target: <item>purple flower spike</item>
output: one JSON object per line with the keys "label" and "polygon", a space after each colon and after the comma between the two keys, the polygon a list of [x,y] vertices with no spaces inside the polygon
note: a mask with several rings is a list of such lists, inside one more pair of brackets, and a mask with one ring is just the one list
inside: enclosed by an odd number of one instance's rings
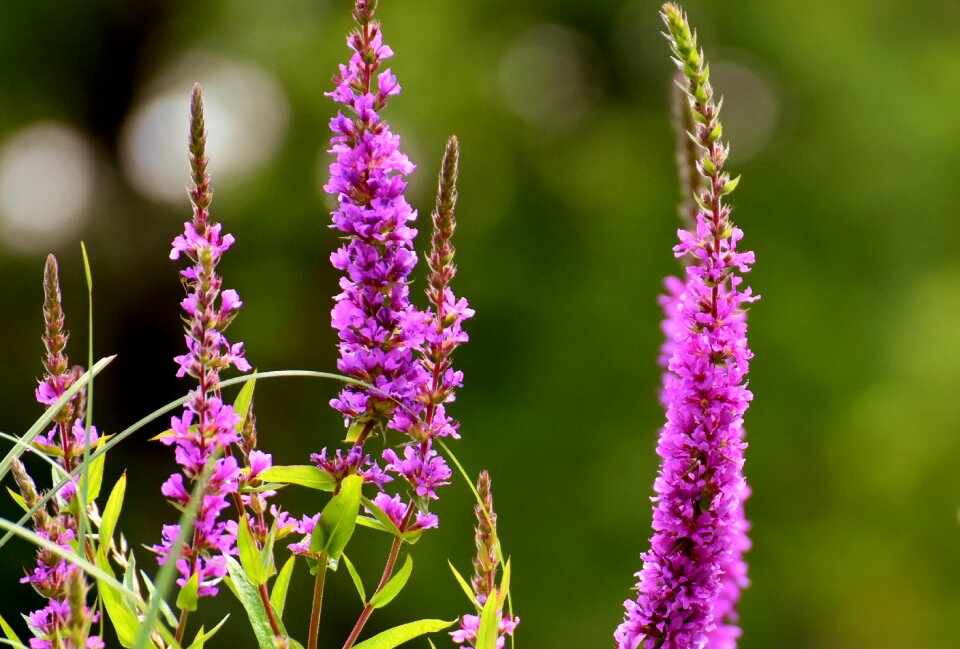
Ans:
{"label": "purple flower spike", "polygon": [[[88,589],[83,572],[55,554],[42,548],[37,551],[36,566],[21,579],[20,583],[29,583],[47,602],[46,606],[29,614],[26,619],[33,636],[29,641],[30,648],[96,649],[104,646],[99,636],[89,635],[90,623],[95,616],[85,601]],[[43,312],[45,327],[42,339],[46,350],[43,362],[45,372],[34,394],[38,402],[49,408],[77,381],[84,371],[82,367],[70,366],[65,350],[69,335],[65,327],[57,261],[53,255],[49,255],[45,264]],[[82,458],[88,444],[92,447],[98,440],[97,429],[91,426],[89,436],[85,424],[85,390],[81,390],[53,416],[54,424],[50,431],[35,438],[34,444],[55,456],[61,471],[71,472]],[[79,525],[78,518],[77,480],[67,482],[48,505],[38,508],[31,519],[37,535],[68,552],[76,552]],[[39,504],[40,496],[32,479],[19,459],[12,458],[11,472],[26,506],[32,508]]]}
{"label": "purple flower spike", "polygon": [[369,427],[382,420],[398,428],[397,412],[417,415],[422,407],[416,398],[429,377],[415,355],[424,340],[426,316],[409,303],[409,277],[417,261],[412,243],[417,231],[410,226],[417,216],[404,197],[405,178],[415,167],[399,149],[399,139],[379,116],[390,98],[401,91],[389,69],[377,75],[384,61],[394,54],[383,42],[379,23],[370,19],[372,10],[359,5],[355,13],[360,27],[347,38],[353,54],[334,79],[337,88],[327,95],[346,107],[348,114],[341,112],[331,120],[332,152],[336,155],[325,190],[337,197],[337,208],[332,214],[333,227],[347,235],[347,242],[330,256],[333,267],[345,272],[332,314],[332,325],[340,334],[338,370],[374,386],[370,389],[347,385],[330,405],[344,414],[346,423],[362,422]]}
{"label": "purple flower spike", "polygon": [[689,260],[684,284],[673,278],[667,280],[668,295],[660,299],[666,315],[662,329],[668,338],[661,350],[661,363],[665,368],[661,398],[668,412],[657,450],[662,460],[655,491],[651,548],[642,555],[643,567],[638,574],[638,600],[626,602],[626,617],[614,635],[619,649],[734,649],[741,630],[736,625],[736,607],[741,589],[747,585],[743,553],[750,547],[742,504],[750,492],[743,475],[744,449],[743,416],[752,398],[746,380],[752,353],[747,344],[744,308],[756,299],[738,274],[748,272],[754,261],[753,253],[737,250],[743,233],[729,221],[730,208],[721,200],[737,186],[722,170],[728,148],[719,141],[720,125],[705,64],[681,9],[668,3],[663,10],[675,56],[683,73],[684,89],[696,126],[691,135],[699,146],[696,166],[704,183],[693,183],[698,206],[693,231],[680,229],[676,256]]}
{"label": "purple flower spike", "polygon": [[[186,314],[185,336],[187,353],[176,358],[179,377],[189,376],[197,380],[197,388],[190,393],[183,415],[171,419],[172,433],[161,441],[167,445],[175,445],[175,457],[183,473],[174,474],[163,484],[162,491],[175,505],[184,506],[190,498],[187,481],[195,481],[212,455],[228,454],[215,460],[214,470],[204,492],[193,535],[176,561],[181,576],[177,583],[183,586],[194,572],[199,573],[200,596],[216,595],[216,583],[225,575],[226,563],[223,555],[235,553],[236,529],[221,519],[221,514],[230,504],[244,477],[236,459],[229,452],[229,445],[242,442],[238,429],[242,417],[222,401],[216,388],[222,371],[231,366],[245,373],[251,367],[244,357],[242,343],[230,344],[222,333],[233,320],[242,302],[234,289],[221,290],[222,280],[215,270],[222,255],[235,242],[232,235],[222,233],[222,225],[210,221],[209,210],[212,193],[206,169],[205,145],[206,139],[201,90],[196,84],[192,95],[189,145],[193,185],[189,192],[193,208],[193,220],[184,224],[184,232],[173,240],[170,258],[175,260],[184,254],[191,264],[181,272],[188,295],[180,304]],[[152,548],[159,554],[159,563],[165,563],[179,530],[175,524],[163,527],[163,540]],[[257,459],[261,466],[266,459],[261,457]]]}

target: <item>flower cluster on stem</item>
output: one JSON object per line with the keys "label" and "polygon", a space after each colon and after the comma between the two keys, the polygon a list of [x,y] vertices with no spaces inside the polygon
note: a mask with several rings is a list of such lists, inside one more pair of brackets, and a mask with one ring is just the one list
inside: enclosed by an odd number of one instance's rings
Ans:
{"label": "flower cluster on stem", "polygon": [[[346,242],[330,257],[334,267],[345,273],[332,313],[332,324],[340,336],[338,369],[368,385],[347,385],[330,404],[344,415],[354,449],[328,458],[327,448],[313,458],[317,466],[338,478],[355,471],[380,488],[395,475],[409,483],[419,502],[418,515],[411,519],[405,509],[399,520],[420,528],[436,525],[436,518],[427,514],[428,501],[436,498],[436,488],[447,483],[452,472],[432,446],[434,436],[457,436],[458,424],[447,415],[444,404],[455,399],[455,391],[462,383],[462,373],[452,368],[451,357],[455,348],[468,340],[461,323],[474,314],[464,299],[457,299],[449,288],[456,271],[451,238],[454,232],[458,151],[457,138],[450,138],[442,164],[433,233],[427,294],[431,305],[425,312],[409,302],[410,275],[417,261],[413,244],[417,231],[410,226],[417,216],[404,197],[405,177],[415,169],[399,148],[399,140],[379,114],[401,89],[392,71],[380,68],[394,53],[384,43],[379,22],[374,20],[375,1],[357,0],[354,13],[358,27],[346,40],[353,53],[334,79],[336,88],[328,95],[346,108],[331,120],[333,161],[326,190],[338,198],[332,226],[346,235]],[[380,422],[407,435],[410,442],[400,450],[386,449],[383,470],[362,450],[366,439]],[[382,494],[376,500],[390,511],[398,511],[392,497]]]}
{"label": "flower cluster on stem", "polygon": [[[345,243],[331,255],[332,266],[344,273],[330,319],[339,336],[338,370],[364,383],[346,386],[330,404],[344,416],[352,449],[332,454],[325,448],[313,457],[314,463],[337,480],[356,472],[381,491],[372,501],[404,533],[438,526],[437,517],[429,511],[430,502],[438,497],[436,489],[448,483],[452,472],[433,446],[435,437],[458,437],[458,423],[448,416],[445,405],[452,401],[464,377],[450,363],[454,349],[468,340],[461,324],[474,313],[463,299],[457,299],[449,287],[456,270],[453,262],[458,144],[455,137],[449,140],[441,169],[429,264],[428,295],[430,306],[424,311],[410,303],[410,277],[417,261],[414,245],[416,213],[405,200],[406,178],[415,168],[399,147],[400,141],[380,115],[391,99],[402,91],[390,69],[382,68],[394,52],[384,43],[380,23],[374,19],[376,0],[356,0],[354,12],[357,28],[346,38],[353,55],[334,78],[335,89],[327,94],[344,107],[331,121],[333,161],[325,190],[337,198],[337,207],[332,213],[332,227],[344,234]],[[383,469],[363,448],[371,433],[381,425],[406,435],[402,448],[388,448],[382,453]],[[410,500],[383,492],[384,483],[397,479],[410,486]],[[356,641],[373,609],[368,603],[343,647],[347,649]],[[398,537],[392,546],[378,591],[390,577],[401,544]],[[317,520],[305,517],[298,531],[308,535]],[[303,552],[308,546],[306,539],[294,548]]]}
{"label": "flower cluster on stem", "polygon": [[197,386],[190,394],[182,415],[171,418],[171,434],[160,439],[165,445],[175,445],[175,458],[181,469],[163,484],[162,493],[178,508],[185,507],[191,497],[187,483],[197,479],[211,456],[216,455],[213,473],[204,491],[193,534],[179,557],[170,557],[169,552],[179,532],[179,525],[164,525],[162,542],[154,547],[161,563],[174,559],[181,576],[177,581],[182,587],[194,573],[198,574],[200,596],[215,595],[218,590],[216,585],[226,572],[224,555],[235,552],[236,534],[220,516],[240,486],[241,470],[229,446],[242,440],[238,431],[242,417],[222,401],[218,388],[220,372],[232,366],[243,373],[251,368],[244,356],[242,343],[229,344],[223,333],[233,320],[242,302],[235,290],[222,290],[222,280],[216,270],[222,255],[235,242],[232,235],[222,233],[221,225],[212,221],[209,214],[212,192],[206,169],[205,145],[206,139],[201,90],[195,85],[191,103],[189,147],[193,185],[189,191],[194,217],[184,224],[184,232],[173,240],[170,258],[175,260],[184,254],[191,264],[180,272],[188,295],[183,301],[187,353],[176,357],[179,377],[189,376],[197,381]]}
{"label": "flower cluster on stem", "polygon": [[696,126],[691,135],[703,152],[696,169],[705,182],[694,197],[698,205],[694,230],[680,229],[676,256],[689,258],[685,282],[668,281],[668,295],[661,301],[668,313],[663,328],[670,338],[661,353],[667,360],[662,399],[667,409],[667,421],[661,433],[657,451],[663,461],[656,482],[651,547],[642,557],[637,600],[626,602],[626,617],[614,635],[619,649],[652,649],[731,648],[736,646],[735,605],[746,582],[742,554],[748,546],[742,504],[748,493],[743,473],[743,416],[752,397],[745,381],[752,355],[746,340],[745,306],[756,299],[739,274],[748,272],[754,260],[753,253],[737,250],[744,233],[729,221],[730,207],[722,201],[738,184],[722,171],[729,148],[720,142],[719,105],[714,102],[707,70],[682,10],[668,3],[662,12],[676,59],[685,79],[685,90]]}
{"label": "flower cluster on stem", "polygon": [[[28,626],[34,635],[29,641],[31,649],[98,649],[105,646],[99,636],[90,635],[90,627],[97,615],[86,604],[87,586],[82,572],[54,553],[40,547],[35,568],[21,579],[21,583],[29,583],[47,601],[46,606],[27,615]],[[56,259],[50,254],[45,264],[43,313],[45,326],[43,340],[46,351],[43,361],[45,373],[36,390],[36,400],[49,408],[77,381],[84,371],[82,367],[71,367],[65,351],[69,335],[66,330]],[[83,389],[54,415],[52,429],[34,439],[34,445],[54,456],[62,472],[70,473],[82,457],[87,443],[94,444],[98,439],[96,428],[91,427],[88,440],[85,424],[85,393]],[[33,517],[34,528],[38,536],[72,552],[78,552],[79,509],[82,505],[77,493],[79,483],[72,479],[51,499],[49,507],[39,508]],[[41,497],[25,466],[15,457],[11,465],[11,472],[26,506],[32,508],[37,505]]]}

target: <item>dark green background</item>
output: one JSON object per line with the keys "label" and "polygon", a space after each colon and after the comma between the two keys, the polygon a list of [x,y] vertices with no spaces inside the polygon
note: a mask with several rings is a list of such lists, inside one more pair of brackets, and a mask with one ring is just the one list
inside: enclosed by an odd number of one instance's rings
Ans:
{"label": "dark green background", "polygon": [[[930,0],[873,3],[743,0],[688,4],[722,93],[732,172],[743,172],[734,214],[758,260],[749,282],[764,298],[750,313],[755,401],[748,416],[752,587],[743,597],[744,648],[960,647],[960,470],[960,341],[960,230],[956,216],[960,141],[960,4]],[[464,421],[457,451],[470,470],[491,469],[505,550],[513,556],[520,647],[609,647],[649,532],[656,432],[663,416],[656,399],[660,278],[675,271],[676,187],[668,89],[672,72],[654,1],[383,0],[380,13],[404,91],[386,114],[417,164],[408,198],[427,216],[444,139],[457,132],[463,147],[456,289],[477,309],[469,343],[456,356],[467,380],[453,411]],[[0,25],[0,141],[39,120],[56,119],[88,133],[98,152],[99,192],[93,218],[81,234],[91,252],[96,285],[96,352],[121,354],[97,385],[96,424],[112,433],[187,390],[169,359],[180,351],[177,266],[167,260],[168,244],[189,213],[186,196],[177,208],[144,200],[125,182],[115,155],[120,127],[153,78],[188,51],[200,50],[261,66],[275,76],[291,102],[291,126],[277,155],[257,171],[218,184],[213,212],[239,240],[220,268],[246,304],[231,332],[260,369],[334,369],[335,349],[328,314],[337,279],[326,258],[338,242],[327,226],[329,205],[317,190],[317,160],[327,140],[329,78],[346,54],[343,37],[350,26],[347,0],[9,2]],[[40,356],[42,254],[0,248],[0,429],[21,433],[42,411],[31,399]],[[445,567],[448,557],[466,572],[472,552],[472,496],[459,481],[438,502],[442,528],[415,547],[416,571],[401,599],[373,617],[372,630],[424,616],[454,618],[468,605]],[[258,386],[262,445],[282,463],[297,463],[341,435],[339,418],[325,406],[336,385],[299,379]],[[108,478],[129,469],[128,503],[121,524],[134,544],[153,543],[174,512],[159,495],[159,482],[175,467],[169,449],[142,440],[164,428],[161,422],[109,458]],[[85,301],[78,242],[59,245],[75,361],[85,357]],[[322,633],[326,647],[339,646],[360,608],[345,573],[332,577]],[[30,550],[14,542],[1,554],[2,612],[9,620],[35,604],[28,586],[15,584]],[[368,584],[376,582],[387,539],[361,529],[352,554]],[[302,639],[310,585],[303,571],[296,578],[287,619]],[[236,614],[212,646],[252,646],[242,614]],[[574,48],[573,64],[528,45],[545,42]],[[319,502],[284,494],[295,513],[316,511]],[[228,595],[203,611],[207,621],[233,605]]]}

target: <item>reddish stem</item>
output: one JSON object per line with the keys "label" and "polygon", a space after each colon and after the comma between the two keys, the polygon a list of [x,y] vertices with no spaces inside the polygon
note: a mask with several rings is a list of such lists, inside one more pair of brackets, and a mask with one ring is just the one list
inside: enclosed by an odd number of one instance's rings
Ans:
{"label": "reddish stem", "polygon": [[[390,578],[394,569],[402,540],[400,536],[396,536],[393,541],[381,579],[371,598],[381,591]],[[374,609],[371,603],[366,603],[351,633],[344,644],[342,649],[350,649],[356,641]],[[404,518],[399,528],[402,534],[407,528],[414,509],[414,504],[412,500],[408,505]]]}

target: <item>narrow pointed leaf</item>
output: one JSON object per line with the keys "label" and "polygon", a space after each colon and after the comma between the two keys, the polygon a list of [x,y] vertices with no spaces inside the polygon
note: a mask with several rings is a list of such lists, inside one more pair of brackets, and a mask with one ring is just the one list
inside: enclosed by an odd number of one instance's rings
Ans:
{"label": "narrow pointed leaf", "polygon": [[361,599],[362,603],[366,604],[367,601],[364,586],[358,572],[346,554],[342,554],[342,558],[347,568],[349,574]]}
{"label": "narrow pointed leaf", "polygon": [[388,604],[399,594],[406,584],[411,574],[413,566],[412,556],[408,554],[403,565],[399,571],[391,577],[381,590],[374,595],[370,601],[370,605],[375,608],[382,608]]}
{"label": "narrow pointed leaf", "polygon": [[192,612],[197,610],[199,585],[199,573],[195,571],[191,575],[187,582],[181,589],[176,601],[176,604],[179,609]]}
{"label": "narrow pointed leaf", "polygon": [[122,507],[125,496],[126,480],[127,482],[126,473],[124,472],[112,489],[103,513],[99,529],[100,541],[100,552],[106,557],[110,544]]}
{"label": "narrow pointed leaf", "polygon": [[250,404],[252,403],[256,380],[256,371],[252,374],[254,378],[243,385],[236,398],[233,405],[233,411],[241,418],[236,427],[236,431],[240,433],[244,426],[249,415]]}
{"label": "narrow pointed leaf", "polygon": [[104,454],[94,458],[89,461],[88,480],[87,497],[85,502],[88,504],[94,502],[99,495],[102,487],[102,483],[105,465],[106,455]]}
{"label": "narrow pointed leaf", "polygon": [[257,547],[250,530],[245,515],[238,525],[238,534],[237,541],[241,565],[253,584],[257,586],[267,583],[268,574],[261,557],[260,551]]}
{"label": "narrow pointed leaf", "polygon": [[325,491],[334,491],[337,482],[328,474],[313,466],[305,465],[290,465],[288,466],[274,466],[260,473],[257,477],[265,482],[272,482],[284,484],[292,484]]}
{"label": "narrow pointed leaf", "polygon": [[448,621],[433,619],[426,619],[401,625],[378,634],[354,646],[355,649],[391,649],[420,636],[444,630],[453,625],[455,621]]}
{"label": "narrow pointed leaf", "polygon": [[13,642],[17,643],[21,642],[19,638],[15,632],[0,614],[0,628],[3,632],[7,639]]}
{"label": "narrow pointed leaf", "polygon": [[225,623],[230,616],[228,614],[213,628],[206,633],[202,625],[193,642],[188,649],[203,649],[205,642],[216,634]]}
{"label": "narrow pointed leaf", "polygon": [[258,643],[259,649],[275,649],[274,636],[270,623],[255,585],[248,579],[241,566],[233,557],[227,556],[227,567],[233,592],[244,607]]}
{"label": "narrow pointed leaf", "polygon": [[26,512],[27,512],[31,509],[26,505],[25,501],[21,495],[14,491],[9,487],[7,487],[7,491],[15,502]]}
{"label": "narrow pointed leaf", "polygon": [[479,628],[477,632],[477,639],[475,649],[496,649],[499,630],[500,614],[498,610],[499,597],[488,596],[481,613]]}
{"label": "narrow pointed leaf", "polygon": [[468,583],[455,567],[448,559],[448,564],[462,590],[468,599],[477,609],[480,613],[480,608],[477,603],[475,594],[473,592],[471,587]]}
{"label": "narrow pointed leaf", "polygon": [[291,578],[295,565],[296,555],[291,555],[282,567],[276,580],[270,597],[270,601],[276,613],[278,618],[282,617],[284,611],[286,598],[290,583]]}

